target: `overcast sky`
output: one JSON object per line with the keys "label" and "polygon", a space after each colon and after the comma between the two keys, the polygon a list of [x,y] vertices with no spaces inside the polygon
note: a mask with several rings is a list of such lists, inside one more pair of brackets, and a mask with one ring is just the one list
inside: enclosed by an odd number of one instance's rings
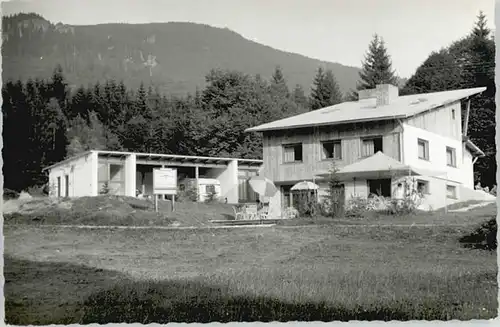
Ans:
{"label": "overcast sky", "polygon": [[202,23],[219,27],[226,27],[252,40],[281,50],[298,53],[310,57],[359,67],[374,32],[380,34],[385,40],[396,71],[401,77],[409,77],[433,50],[437,50],[466,35],[471,29],[480,10],[486,14],[489,26],[494,29],[494,0],[39,0],[25,1],[2,1],[3,15],[19,12],[37,12],[54,23],[59,22],[76,25],[87,25],[112,22],[140,23],[178,21]]}

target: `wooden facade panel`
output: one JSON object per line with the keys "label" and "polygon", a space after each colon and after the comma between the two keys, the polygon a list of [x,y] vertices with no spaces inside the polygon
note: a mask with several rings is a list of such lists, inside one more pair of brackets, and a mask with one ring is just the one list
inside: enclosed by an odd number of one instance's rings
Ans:
{"label": "wooden facade panel", "polygon": [[383,152],[390,157],[399,161],[401,161],[401,145],[400,147],[401,141],[401,133],[390,133],[392,134],[387,134],[383,136]]}
{"label": "wooden facade panel", "polygon": [[462,131],[461,104],[458,100],[457,102],[453,103],[442,108],[422,113],[408,119],[405,123],[414,127],[420,128],[437,134],[443,136],[461,140]]}
{"label": "wooden facade panel", "polygon": [[[316,173],[327,171],[331,168],[331,160],[326,160],[322,157],[323,147],[322,142],[340,140],[341,144],[342,158],[336,161],[336,167],[341,167],[358,161],[361,157],[361,137],[382,136],[384,152],[399,160],[399,125],[395,122],[371,122],[364,124],[353,124],[319,128],[315,130],[311,129],[304,129],[280,132],[270,132],[264,133],[263,146],[264,168],[263,174],[275,182],[310,180]],[[283,163],[283,145],[301,143],[303,148],[303,160],[299,163]]]}

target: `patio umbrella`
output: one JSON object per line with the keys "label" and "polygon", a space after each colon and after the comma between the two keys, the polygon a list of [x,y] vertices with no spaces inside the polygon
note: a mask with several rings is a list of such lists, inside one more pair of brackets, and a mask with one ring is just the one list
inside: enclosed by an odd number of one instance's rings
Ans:
{"label": "patio umbrella", "polygon": [[261,196],[266,197],[271,197],[275,195],[277,191],[276,187],[272,181],[262,176],[255,176],[250,178],[248,182],[251,188],[257,193]]}
{"label": "patio umbrella", "polygon": [[311,190],[315,190],[319,189],[319,186],[316,184],[312,182],[308,181],[304,181],[300,182],[291,187],[291,190],[294,191]]}

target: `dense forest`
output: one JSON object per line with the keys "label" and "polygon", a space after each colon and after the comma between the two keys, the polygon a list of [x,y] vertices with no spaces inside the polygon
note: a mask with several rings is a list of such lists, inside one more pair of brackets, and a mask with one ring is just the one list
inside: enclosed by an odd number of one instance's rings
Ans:
{"label": "dense forest", "polygon": [[[123,80],[110,79],[71,90],[62,67],[58,65],[50,78],[35,78],[25,81],[12,79],[4,81],[2,90],[4,182],[6,188],[19,191],[35,185],[43,185],[46,181],[42,168],[82,151],[94,149],[189,155],[222,156],[248,158],[261,158],[262,142],[258,134],[243,132],[246,128],[310,110],[314,110],[356,97],[356,90],[343,94],[336,76],[331,69],[319,66],[313,74],[311,90],[298,85],[290,89],[281,66],[277,66],[267,74],[270,78],[229,69],[211,69],[205,77],[205,87],[184,95],[172,95],[142,83],[136,88],[129,87]],[[468,135],[487,155],[476,163],[476,180],[487,186],[494,185],[496,170],[495,125],[494,42],[491,33],[486,27],[486,18],[481,13],[470,35],[437,52],[432,53],[401,90],[401,94],[421,93],[481,86],[487,86],[487,91],[473,100]],[[382,38],[375,36],[369,46],[359,79],[357,90],[373,87],[380,83],[394,83],[398,81],[391,67],[390,57]]]}

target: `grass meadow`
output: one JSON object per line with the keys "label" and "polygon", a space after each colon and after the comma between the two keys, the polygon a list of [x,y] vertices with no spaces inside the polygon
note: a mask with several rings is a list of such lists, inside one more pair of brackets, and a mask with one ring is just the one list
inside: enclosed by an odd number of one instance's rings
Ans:
{"label": "grass meadow", "polygon": [[9,324],[49,324],[133,322],[147,323],[231,321],[398,320],[412,320],[489,319],[497,316],[498,298],[496,252],[464,248],[457,240],[496,212],[494,205],[466,213],[441,215],[441,224],[419,225],[406,218],[407,225],[345,226],[331,222],[301,226],[279,226],[260,228],[178,230],[140,230],[74,229],[27,224],[5,225],[5,281],[6,319]]}

